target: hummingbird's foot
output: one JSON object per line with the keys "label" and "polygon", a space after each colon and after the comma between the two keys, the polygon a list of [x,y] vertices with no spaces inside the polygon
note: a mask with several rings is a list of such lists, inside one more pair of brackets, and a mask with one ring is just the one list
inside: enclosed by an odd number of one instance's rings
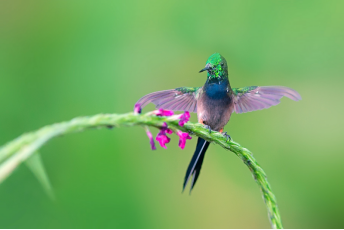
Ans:
{"label": "hummingbird's foot", "polygon": [[209,135],[211,132],[212,131],[210,126],[208,125],[204,125],[205,128],[209,129]]}
{"label": "hummingbird's foot", "polygon": [[226,133],[228,132],[223,132],[225,133],[222,133],[224,137],[228,138],[227,139],[226,141],[227,143],[230,139],[231,141],[231,138],[229,134]]}

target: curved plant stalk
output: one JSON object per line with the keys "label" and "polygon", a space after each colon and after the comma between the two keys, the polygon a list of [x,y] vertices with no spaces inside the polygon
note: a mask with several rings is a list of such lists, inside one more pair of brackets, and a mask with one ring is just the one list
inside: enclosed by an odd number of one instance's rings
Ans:
{"label": "curved plant stalk", "polygon": [[134,126],[149,126],[159,128],[166,122],[169,128],[174,130],[178,129],[217,144],[224,148],[233,152],[247,165],[261,190],[267,207],[270,221],[273,228],[282,228],[281,218],[279,213],[275,196],[272,192],[265,173],[256,161],[249,150],[241,146],[237,143],[233,141],[227,141],[225,137],[220,133],[214,131],[210,133],[208,129],[204,128],[202,124],[188,122],[182,127],[178,125],[178,120],[172,117],[164,117],[154,116],[150,113],[144,114],[128,113],[126,114],[100,114],[88,117],[80,117],[72,119],[71,121],[58,123],[46,126],[36,131],[24,134],[0,148],[0,183],[9,176],[16,167],[21,163],[25,161],[39,149],[43,145],[51,139],[57,136],[84,131],[85,130],[95,128],[123,127]]}

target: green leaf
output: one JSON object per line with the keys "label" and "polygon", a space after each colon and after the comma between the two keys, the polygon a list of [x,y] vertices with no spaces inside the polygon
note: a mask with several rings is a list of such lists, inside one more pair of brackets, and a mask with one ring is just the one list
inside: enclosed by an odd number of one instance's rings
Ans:
{"label": "green leaf", "polygon": [[28,158],[25,162],[28,167],[33,173],[41,184],[43,188],[49,197],[53,200],[54,200],[54,196],[52,188],[48,177],[44,167],[43,164],[40,154],[37,152],[36,151],[33,155]]}

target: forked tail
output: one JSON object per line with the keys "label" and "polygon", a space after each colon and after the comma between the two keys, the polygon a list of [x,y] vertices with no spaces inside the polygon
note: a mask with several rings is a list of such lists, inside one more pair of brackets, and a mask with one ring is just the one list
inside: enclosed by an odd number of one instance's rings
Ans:
{"label": "forked tail", "polygon": [[199,137],[198,140],[195,152],[188,167],[185,177],[183,187],[183,192],[185,189],[186,185],[191,177],[191,183],[190,194],[199,176],[203,161],[205,153],[210,143]]}

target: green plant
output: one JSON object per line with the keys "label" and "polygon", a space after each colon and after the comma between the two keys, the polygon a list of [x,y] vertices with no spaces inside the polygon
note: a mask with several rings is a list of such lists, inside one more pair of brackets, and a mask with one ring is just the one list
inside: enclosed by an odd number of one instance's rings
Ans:
{"label": "green plant", "polygon": [[252,155],[250,151],[233,141],[228,141],[221,133],[213,131],[210,134],[208,129],[204,128],[202,124],[188,122],[182,126],[179,125],[179,120],[174,116],[168,117],[154,116],[151,112],[144,114],[131,113],[121,114],[100,114],[88,117],[81,117],[75,118],[69,121],[46,126],[36,131],[24,134],[0,148],[0,183],[4,181],[13,171],[17,167],[23,162],[27,163],[29,167],[39,179],[45,189],[52,198],[53,196],[50,184],[43,167],[39,156],[37,150],[51,139],[57,136],[84,131],[89,129],[102,128],[140,126],[147,126],[161,128],[165,122],[169,128],[175,131],[179,130],[201,137],[207,141],[215,143],[236,154],[248,167],[261,190],[267,207],[270,221],[273,228],[282,228],[281,220],[277,205],[276,198],[272,192],[265,173]]}

